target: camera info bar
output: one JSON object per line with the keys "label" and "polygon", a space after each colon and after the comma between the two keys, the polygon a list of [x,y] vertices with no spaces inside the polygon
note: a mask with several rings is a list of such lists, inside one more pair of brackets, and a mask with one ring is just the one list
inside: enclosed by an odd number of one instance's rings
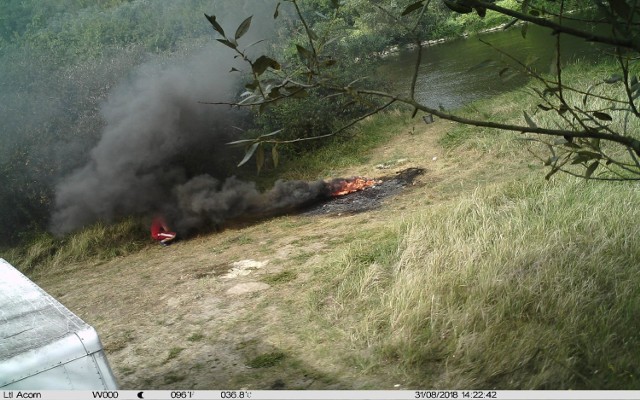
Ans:
{"label": "camera info bar", "polygon": [[307,391],[243,390],[130,390],[108,391],[60,391],[4,390],[0,400],[9,399],[13,400],[24,399],[63,400],[106,399],[135,400],[141,399],[154,400],[189,399],[198,400],[237,399],[264,400],[398,400],[423,399],[498,399],[502,400],[511,399],[589,400],[640,400],[640,390],[602,391],[557,391],[551,390],[547,391],[475,390],[314,390]]}

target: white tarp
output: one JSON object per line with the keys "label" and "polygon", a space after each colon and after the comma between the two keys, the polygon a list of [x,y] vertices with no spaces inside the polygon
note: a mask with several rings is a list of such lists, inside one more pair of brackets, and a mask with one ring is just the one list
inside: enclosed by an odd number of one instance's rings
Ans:
{"label": "white tarp", "polygon": [[95,330],[3,259],[0,258],[0,388],[15,389],[117,389],[115,378],[107,361],[98,336]]}

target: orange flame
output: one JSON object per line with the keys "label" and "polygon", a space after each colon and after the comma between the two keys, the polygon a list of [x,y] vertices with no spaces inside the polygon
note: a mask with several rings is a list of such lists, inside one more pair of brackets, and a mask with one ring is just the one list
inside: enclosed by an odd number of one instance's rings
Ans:
{"label": "orange flame", "polygon": [[331,194],[334,197],[342,196],[348,194],[362,190],[375,185],[375,184],[379,183],[378,181],[361,177],[355,177],[350,179],[342,180],[336,183],[333,190]]}

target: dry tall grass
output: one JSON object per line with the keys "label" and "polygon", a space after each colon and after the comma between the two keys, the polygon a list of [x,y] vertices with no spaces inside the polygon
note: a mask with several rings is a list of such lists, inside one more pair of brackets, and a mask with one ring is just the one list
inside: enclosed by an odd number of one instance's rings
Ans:
{"label": "dry tall grass", "polygon": [[321,277],[333,276],[323,292],[332,297],[331,306],[322,308],[331,322],[350,335],[354,345],[361,349],[362,365],[398,367],[413,385],[444,388],[546,388],[603,389],[640,388],[640,285],[640,248],[637,244],[640,228],[636,222],[640,216],[640,191],[637,186],[622,184],[611,187],[566,178],[549,185],[537,178],[527,181],[480,189],[472,194],[414,215],[370,239],[355,242],[339,257],[329,261]]}

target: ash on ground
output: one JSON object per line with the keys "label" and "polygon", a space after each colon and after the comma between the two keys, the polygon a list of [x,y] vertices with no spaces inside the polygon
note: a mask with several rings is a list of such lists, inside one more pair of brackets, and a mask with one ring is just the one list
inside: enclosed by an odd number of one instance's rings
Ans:
{"label": "ash on ground", "polygon": [[414,180],[426,171],[421,168],[408,168],[391,176],[380,178],[380,183],[360,191],[337,197],[322,203],[313,205],[301,213],[304,215],[311,216],[341,214],[354,214],[379,208],[385,198],[398,194],[408,186],[413,185]]}

